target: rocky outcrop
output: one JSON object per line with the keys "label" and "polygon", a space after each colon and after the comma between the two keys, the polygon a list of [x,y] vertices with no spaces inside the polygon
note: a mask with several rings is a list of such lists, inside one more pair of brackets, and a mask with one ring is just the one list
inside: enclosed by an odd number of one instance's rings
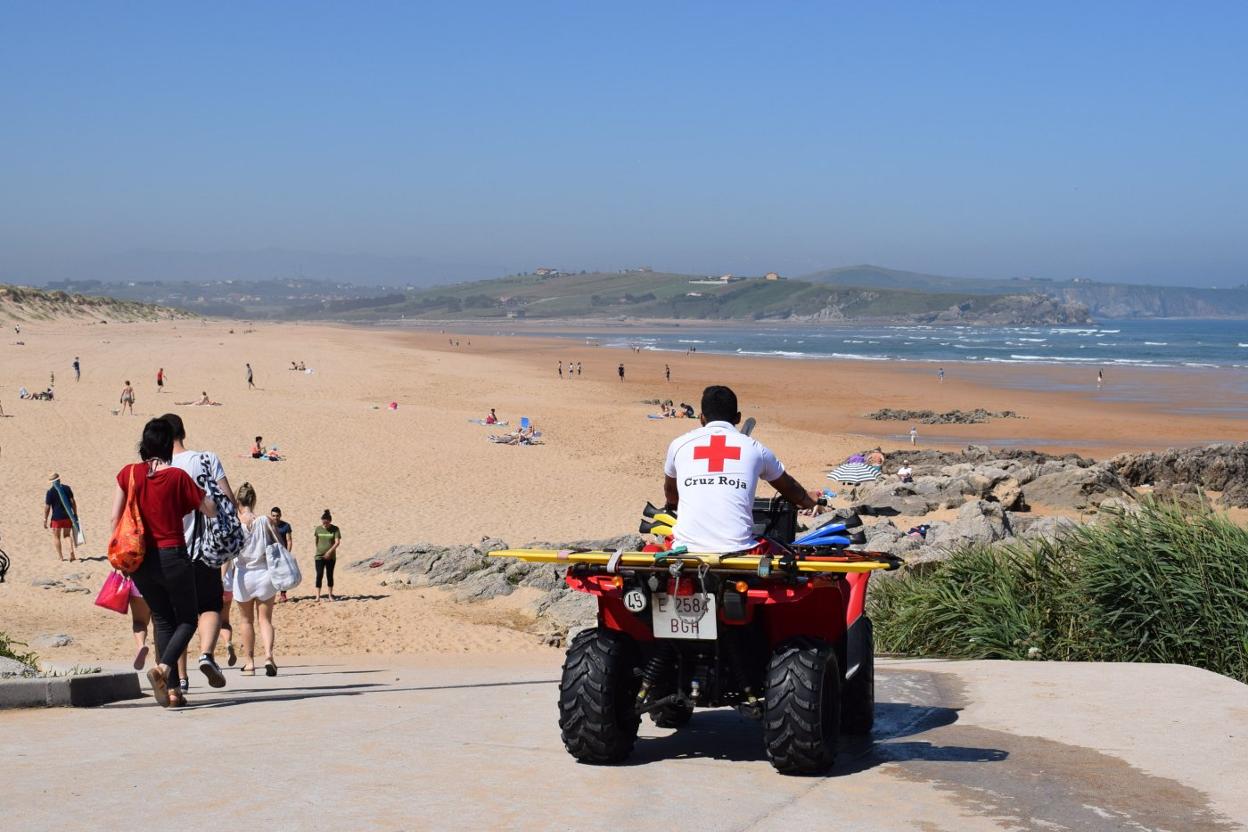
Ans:
{"label": "rocky outcrop", "polygon": [[1208,490],[1221,492],[1222,505],[1237,507],[1248,507],[1248,442],[1236,444],[1218,444],[1195,448],[1170,449],[1163,452],[1119,455],[1109,462],[1121,477],[1132,486],[1152,485],[1161,491],[1172,490],[1176,484],[1186,483]]}
{"label": "rocky outcrop", "polygon": [[916,422],[924,424],[982,424],[992,419],[1015,418],[1024,418],[1012,411],[1004,411],[994,412],[979,408],[969,411],[954,410],[941,413],[929,410],[904,410],[885,408],[866,415],[865,418],[880,421],[893,421]]}
{"label": "rocky outcrop", "polygon": [[915,316],[918,322],[932,324],[967,324],[1003,326],[1018,325],[1049,325],[1094,323],[1086,306],[1077,302],[1053,298],[1041,293],[1023,293],[972,299],[951,307],[942,312]]}
{"label": "rocky outcrop", "polygon": [[[349,563],[348,569],[360,571],[375,570],[385,574],[381,585],[397,590],[431,586],[451,587],[455,600],[466,602],[486,601],[511,594],[521,587],[533,588],[541,593],[528,610],[536,619],[538,633],[551,643],[560,643],[569,630],[592,623],[596,620],[596,602],[592,596],[568,590],[563,580],[563,569],[549,565],[486,557],[489,552],[510,548],[505,542],[494,538],[487,538],[474,545],[445,546],[425,543],[393,546],[370,558]],[[639,535],[631,534],[603,540],[585,540],[562,543],[537,542],[526,544],[523,548],[556,549],[638,550],[645,543]]]}

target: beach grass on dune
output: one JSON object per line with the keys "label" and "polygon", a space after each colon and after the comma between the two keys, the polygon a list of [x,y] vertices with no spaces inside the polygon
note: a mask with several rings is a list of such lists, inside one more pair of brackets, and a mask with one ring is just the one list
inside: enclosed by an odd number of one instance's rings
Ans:
{"label": "beach grass on dune", "polygon": [[1038,541],[1002,546],[971,545],[954,552],[948,559],[873,585],[870,604],[879,650],[908,655],[987,659],[1031,659],[1178,663],[1202,667],[1248,683],[1248,530],[1210,510],[1148,501],[1137,511],[1110,515],[1099,524],[1078,527],[1055,541]]}
{"label": "beach grass on dune", "polygon": [[24,643],[14,640],[4,632],[0,632],[0,657],[8,658],[37,669],[39,662],[38,656],[33,652],[25,652],[20,649],[26,647]]}

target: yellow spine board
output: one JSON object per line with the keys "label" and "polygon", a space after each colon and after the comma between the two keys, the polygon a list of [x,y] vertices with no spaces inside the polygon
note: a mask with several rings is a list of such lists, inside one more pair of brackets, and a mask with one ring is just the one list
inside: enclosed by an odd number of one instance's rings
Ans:
{"label": "yellow spine board", "polygon": [[[573,552],[562,552],[558,550],[499,550],[488,553],[490,557],[511,557],[528,562],[538,563],[607,565],[613,554],[605,551]],[[808,561],[799,560],[796,564],[798,572],[819,573],[859,573],[890,569],[890,564],[876,561],[842,562]],[[692,565],[705,562],[714,569],[754,572],[758,569],[760,557],[722,557],[718,555],[706,555],[706,561],[694,552],[677,556],[672,554],[666,558],[667,562],[677,559],[683,560]],[[624,567],[638,567],[655,566],[657,553],[633,552],[621,553],[619,564]],[[773,569],[777,564],[773,558]]]}

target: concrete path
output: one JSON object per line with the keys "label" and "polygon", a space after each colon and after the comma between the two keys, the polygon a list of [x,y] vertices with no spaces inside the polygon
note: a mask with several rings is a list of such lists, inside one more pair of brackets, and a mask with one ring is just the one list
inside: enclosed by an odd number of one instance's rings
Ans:
{"label": "concrete path", "polygon": [[1248,687],[1204,671],[1172,666],[879,661],[877,731],[872,739],[849,742],[829,778],[793,778],[776,775],[763,757],[758,727],[730,711],[701,712],[680,732],[656,729],[646,719],[634,757],[623,767],[578,766],[562,750],[555,721],[559,655],[532,658],[456,657],[454,662],[416,657],[289,661],[276,678],[229,676],[225,690],[192,687],[191,708],[162,711],[149,698],[95,709],[57,709],[0,713],[0,826],[6,830],[145,828],[159,821],[165,828],[353,830],[366,829],[856,830],[1174,830],[1178,832],[1244,829],[1248,818]]}

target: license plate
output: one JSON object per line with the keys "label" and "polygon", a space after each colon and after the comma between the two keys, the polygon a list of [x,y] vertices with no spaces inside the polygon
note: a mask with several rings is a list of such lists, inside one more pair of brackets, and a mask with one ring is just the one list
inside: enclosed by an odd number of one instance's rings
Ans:
{"label": "license plate", "polygon": [[699,640],[715,640],[717,636],[717,624],[714,595],[698,593],[689,596],[655,595],[653,599],[652,616],[653,631],[656,638],[665,638]]}

